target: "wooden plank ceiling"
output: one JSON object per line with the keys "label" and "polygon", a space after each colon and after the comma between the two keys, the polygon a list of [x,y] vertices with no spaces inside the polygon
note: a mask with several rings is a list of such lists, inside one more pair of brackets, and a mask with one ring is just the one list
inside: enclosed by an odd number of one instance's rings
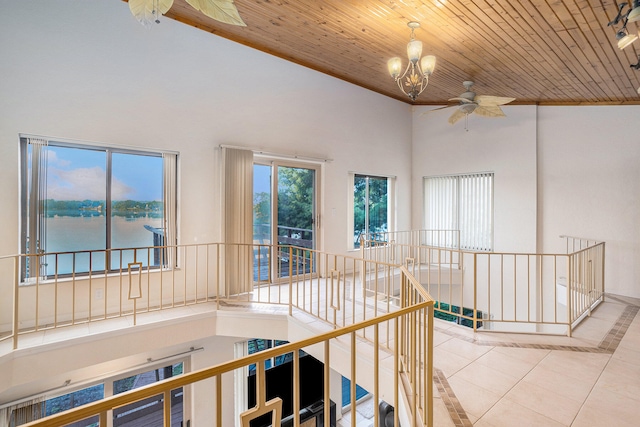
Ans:
{"label": "wooden plank ceiling", "polygon": [[[622,24],[607,26],[617,16],[618,6],[615,0],[273,0],[235,0],[235,4],[247,27],[239,27],[221,23],[206,17],[182,0],[176,0],[166,16],[220,36],[249,46],[396,99],[411,103],[410,99],[401,93],[387,72],[386,63],[390,57],[401,56],[406,65],[406,47],[410,34],[408,21],[419,21],[422,27],[416,30],[416,38],[424,43],[423,53],[437,56],[437,65],[426,90],[414,104],[446,104],[447,100],[464,92],[462,81],[472,80],[477,94],[516,97],[516,104],[577,105],[640,104],[640,72],[629,65],[639,62],[640,40],[624,50],[618,49],[615,34]],[[638,23],[628,23],[628,31],[638,33]]]}

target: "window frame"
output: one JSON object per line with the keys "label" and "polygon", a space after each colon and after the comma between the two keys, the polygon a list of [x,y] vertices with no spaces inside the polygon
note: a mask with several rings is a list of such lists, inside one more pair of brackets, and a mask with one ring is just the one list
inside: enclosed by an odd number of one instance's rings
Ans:
{"label": "window frame", "polygon": [[[423,225],[425,229],[434,229],[428,213],[435,211],[429,208],[428,180],[437,180],[448,181],[449,188],[438,188],[440,201],[453,202],[447,206],[439,206],[437,209],[439,217],[436,222],[441,223],[445,221],[451,226],[444,226],[445,229],[458,230],[460,234],[458,243],[459,249],[486,252],[493,252],[494,242],[494,194],[495,172],[475,172],[449,175],[423,176]],[[474,209],[484,210],[484,214],[472,216],[473,221],[469,221],[469,216],[473,215]],[[464,224],[477,226],[485,229],[484,231],[475,229],[471,231]],[[442,225],[437,225],[436,229],[441,229]],[[480,182],[484,179],[488,182]],[[469,197],[470,192],[474,193]],[[455,197],[450,196],[455,193]]]}
{"label": "window frame", "polygon": [[[69,380],[63,386],[39,392],[28,397],[0,405],[3,408],[8,407],[32,400],[37,400],[36,404],[40,405],[43,412],[43,417],[46,416],[46,404],[54,399],[62,397],[78,392],[84,391],[97,386],[102,386],[103,397],[101,399],[109,398],[115,395],[113,386],[116,381],[129,377],[139,375],[166,367],[182,364],[182,373],[175,375],[176,376],[185,374],[191,372],[191,358],[180,355],[163,358],[114,373],[107,374],[81,381],[76,384],[71,384]],[[191,420],[191,390],[192,386],[189,384],[182,387],[183,397],[183,421]],[[113,420],[113,414],[108,418]],[[85,404],[72,407],[74,408],[82,406]],[[96,400],[84,404],[94,403]],[[9,415],[15,411],[15,408]],[[49,415],[54,415],[61,412]]]}
{"label": "window frame", "polygon": [[[385,179],[387,183],[387,230],[384,232],[390,232],[394,231],[395,217],[395,181],[396,177],[387,175],[362,173],[358,172],[349,172],[349,180],[348,185],[351,190],[349,194],[347,209],[348,220],[347,221],[349,234],[347,243],[350,250],[360,250],[360,244],[355,241],[355,209],[356,205],[355,198],[355,184],[356,178],[377,179]],[[370,196],[367,191],[367,198]]]}
{"label": "window frame", "polygon": [[[34,246],[28,242],[32,221],[29,206],[31,197],[29,183],[33,177],[29,176],[32,164],[29,153],[29,146],[32,140],[40,140],[46,146],[103,152],[105,156],[105,233],[105,248],[100,250],[106,251],[106,257],[104,270],[89,269],[85,271],[74,272],[67,274],[58,274],[57,277],[86,276],[92,274],[100,274],[119,271],[120,267],[114,268],[108,251],[112,248],[112,210],[112,191],[111,187],[113,167],[111,158],[115,154],[123,154],[154,157],[163,159],[161,175],[162,184],[162,201],[163,207],[162,218],[165,234],[168,227],[172,228],[174,235],[170,242],[165,241],[165,246],[174,246],[177,242],[177,191],[178,174],[177,165],[179,153],[173,151],[149,149],[141,147],[133,147],[111,144],[43,137],[23,134],[19,134],[19,149],[20,159],[19,166],[20,200],[19,204],[20,212],[19,241],[21,253],[27,255]],[[23,257],[20,269],[21,283],[27,284],[37,276],[28,274],[27,257]],[[148,266],[154,268],[166,268],[175,266],[175,261],[165,256],[160,266]],[[167,216],[168,202],[173,202],[173,223],[169,225]],[[174,168],[168,168],[164,159],[166,155],[175,156]],[[167,202],[167,181],[173,181],[171,200]],[[38,269],[40,279],[48,280],[49,276]],[[39,249],[38,253],[46,253],[46,245],[44,251]],[[36,214],[42,216],[43,211]],[[168,179],[167,174],[172,174]]]}

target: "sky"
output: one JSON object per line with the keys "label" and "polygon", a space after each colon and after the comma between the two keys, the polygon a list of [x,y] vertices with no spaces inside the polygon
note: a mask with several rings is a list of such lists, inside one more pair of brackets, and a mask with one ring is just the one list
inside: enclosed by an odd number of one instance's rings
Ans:
{"label": "sky", "polygon": [[[106,153],[102,151],[48,146],[47,198],[58,200],[106,200]],[[118,153],[114,153],[112,157],[112,200],[162,201],[162,157],[157,157]]]}
{"label": "sky", "polygon": [[270,193],[271,181],[271,165],[254,165],[254,193],[259,193],[263,192]]}

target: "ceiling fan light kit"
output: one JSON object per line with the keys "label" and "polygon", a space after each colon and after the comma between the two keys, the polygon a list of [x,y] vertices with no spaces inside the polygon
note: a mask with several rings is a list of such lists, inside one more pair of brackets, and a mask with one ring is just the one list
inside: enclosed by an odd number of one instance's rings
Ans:
{"label": "ceiling fan light kit", "polygon": [[415,29],[420,27],[420,22],[412,21],[407,24],[411,31],[410,40],[407,46],[407,55],[409,62],[404,72],[402,72],[402,61],[400,57],[394,57],[388,60],[387,65],[389,73],[398,85],[399,89],[413,101],[425,90],[428,84],[430,75],[434,72],[436,57],[432,55],[427,55],[422,58],[422,42],[415,39]]}

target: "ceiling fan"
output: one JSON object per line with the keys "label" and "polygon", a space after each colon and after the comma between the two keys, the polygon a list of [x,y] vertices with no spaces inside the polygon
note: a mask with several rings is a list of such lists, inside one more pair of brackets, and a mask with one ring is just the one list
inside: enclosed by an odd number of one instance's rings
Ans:
{"label": "ceiling fan", "polygon": [[500,106],[507,104],[515,100],[515,98],[484,95],[478,95],[470,89],[475,83],[471,81],[464,81],[463,85],[466,91],[458,96],[447,100],[450,102],[457,102],[457,104],[438,108],[428,111],[422,114],[429,113],[447,108],[457,107],[453,114],[449,117],[448,122],[453,125],[462,118],[467,118],[469,114],[473,113],[485,117],[504,117],[505,115]]}
{"label": "ceiling fan", "polygon": [[[246,26],[239,14],[233,0],[185,0],[188,4],[205,15],[218,21],[228,24],[240,26]],[[160,23],[159,17],[169,11],[175,0],[127,0],[129,5],[130,10],[136,19],[145,27],[150,28],[155,23]]]}

